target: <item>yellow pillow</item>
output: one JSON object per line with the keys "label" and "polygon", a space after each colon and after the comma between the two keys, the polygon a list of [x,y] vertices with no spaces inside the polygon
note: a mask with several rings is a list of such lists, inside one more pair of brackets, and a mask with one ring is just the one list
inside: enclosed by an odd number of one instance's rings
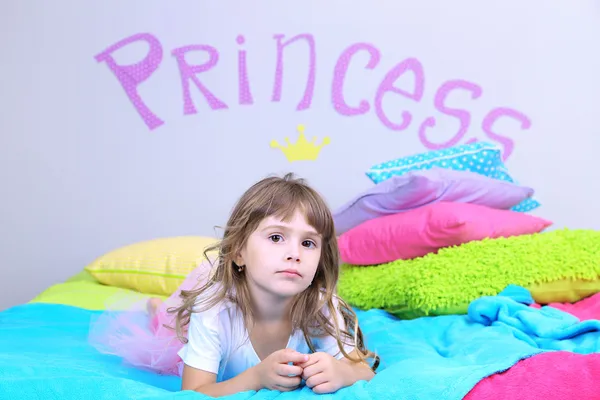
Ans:
{"label": "yellow pillow", "polygon": [[527,287],[536,303],[540,304],[561,303],[573,303],[600,292],[600,279],[592,280],[576,279],[567,278],[549,282],[545,282],[535,283]]}
{"label": "yellow pillow", "polygon": [[188,274],[201,262],[205,260],[204,251],[207,247],[218,242],[216,238],[197,236],[184,236],[180,237],[161,238],[135,243],[112,251],[95,260],[84,269],[101,283],[112,286],[135,290],[142,293],[168,296],[177,290]]}

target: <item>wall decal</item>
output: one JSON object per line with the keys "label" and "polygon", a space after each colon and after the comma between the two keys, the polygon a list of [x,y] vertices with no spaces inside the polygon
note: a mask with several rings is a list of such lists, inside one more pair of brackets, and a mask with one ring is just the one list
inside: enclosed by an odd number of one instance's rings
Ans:
{"label": "wall decal", "polygon": [[275,149],[280,149],[284,154],[289,162],[302,161],[312,161],[316,160],[322,148],[330,143],[330,138],[326,136],[318,146],[316,143],[317,137],[315,135],[309,143],[304,134],[305,129],[304,125],[301,124],[296,128],[299,133],[298,140],[293,145],[290,141],[288,137],[284,138],[287,145],[286,147],[281,146],[275,139],[271,141],[270,146]]}
{"label": "wall decal", "polygon": [[[248,69],[248,60],[254,56],[249,44],[257,44],[257,40],[252,41],[244,34],[233,35],[231,43],[237,51],[235,75],[220,77],[237,82],[237,98],[228,98],[214,89],[214,82],[203,78],[204,73],[220,68],[220,49],[206,43],[182,45],[170,51],[178,68],[179,75],[173,76],[173,83],[181,87],[182,115],[194,115],[199,113],[192,98],[192,90],[198,91],[210,108],[210,112],[235,112],[235,103],[241,107],[250,107],[263,101],[282,102],[283,78],[287,65],[298,63],[307,65],[306,75],[301,74],[296,79],[303,91],[302,98],[288,99],[295,110],[305,112],[311,108],[316,91],[326,91],[333,112],[351,118],[372,113],[383,127],[393,132],[407,131],[416,136],[426,149],[439,149],[480,140],[495,142],[502,147],[504,161],[514,152],[515,140],[510,134],[501,132],[496,125],[501,120],[509,120],[514,129],[524,131],[530,129],[532,122],[524,112],[505,106],[488,108],[474,114],[468,107],[485,97],[485,91],[477,83],[462,79],[450,79],[438,85],[431,99],[425,99],[426,68],[417,57],[407,57],[384,69],[379,65],[385,55],[375,44],[364,42],[352,43],[338,53],[335,64],[331,70],[319,69],[316,37],[309,32],[294,35],[274,34],[271,39],[275,60],[273,67],[271,98],[258,99],[252,94],[253,74],[265,72]],[[113,73],[148,129],[153,130],[166,123],[146,103],[138,91],[138,86],[152,77],[161,64],[168,61],[163,59],[163,45],[157,37],[149,33],[137,33],[116,42],[94,56],[97,62],[104,63]],[[149,49],[146,55],[136,63],[129,65],[118,64],[111,54],[123,49],[137,42],[145,43]],[[393,96],[411,103],[421,104],[431,112],[418,121],[411,112],[402,108],[384,110],[383,101],[387,96]],[[372,93],[372,98],[363,98],[350,103],[346,94],[353,87],[364,85],[363,77],[368,74],[380,74],[379,83],[370,88],[365,88],[365,93]],[[208,58],[204,63],[193,64],[185,57],[189,53],[197,53]],[[324,86],[316,87],[317,70],[329,79]],[[453,95],[468,99],[459,106],[453,105]],[[459,125],[450,132],[445,127],[449,121],[456,121]],[[400,86],[398,81],[407,75],[411,79]],[[297,47],[298,53],[289,53],[288,47]],[[351,65],[356,69],[351,78],[348,72]],[[328,48],[323,50],[330,54],[337,50]]]}

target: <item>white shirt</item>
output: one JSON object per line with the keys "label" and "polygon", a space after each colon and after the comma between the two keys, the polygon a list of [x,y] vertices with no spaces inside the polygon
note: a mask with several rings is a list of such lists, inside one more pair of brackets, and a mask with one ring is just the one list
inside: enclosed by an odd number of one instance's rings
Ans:
{"label": "white shirt", "polygon": [[[225,300],[205,311],[192,313],[188,329],[188,341],[178,353],[185,364],[197,369],[217,374],[217,382],[225,381],[258,364],[260,360],[252,345],[245,327],[242,315],[237,306],[229,301]],[[316,351],[328,353],[338,359],[343,357],[334,338],[328,336],[321,338],[312,338]],[[294,349],[303,354],[309,354],[310,350],[301,330],[296,329],[290,336],[286,347]],[[345,345],[344,350],[349,353],[354,349],[354,345]],[[342,317],[338,310],[338,320],[343,325],[339,328],[344,329]]]}

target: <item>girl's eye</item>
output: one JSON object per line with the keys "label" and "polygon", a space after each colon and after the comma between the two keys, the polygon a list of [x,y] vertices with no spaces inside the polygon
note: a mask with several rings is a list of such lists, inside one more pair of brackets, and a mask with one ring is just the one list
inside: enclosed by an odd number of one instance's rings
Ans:
{"label": "girl's eye", "polygon": [[302,242],[302,244],[303,246],[311,248],[315,248],[316,246],[316,245],[313,241],[309,240],[306,240]]}
{"label": "girl's eye", "polygon": [[281,235],[276,234],[274,235],[269,236],[270,239],[275,243],[279,243],[282,239]]}

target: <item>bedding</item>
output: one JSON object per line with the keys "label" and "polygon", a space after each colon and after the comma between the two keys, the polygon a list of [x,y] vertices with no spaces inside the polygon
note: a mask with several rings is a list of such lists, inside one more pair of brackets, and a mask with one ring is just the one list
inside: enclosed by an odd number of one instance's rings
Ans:
{"label": "bedding", "polygon": [[[470,302],[481,296],[497,294],[509,284],[515,284],[525,287],[532,285],[562,284],[566,286],[570,280],[596,290],[600,281],[600,231],[562,229],[535,234],[474,241],[457,246],[440,249],[437,253],[407,260],[398,260],[375,266],[351,265],[347,264],[342,266],[338,289],[341,296],[353,306],[363,309],[377,308],[386,310],[404,319],[433,315],[465,313]],[[539,291],[547,301],[560,301],[550,297],[552,292]]]}
{"label": "bedding", "polygon": [[[550,303],[548,306],[564,311],[574,316],[580,320],[589,320],[600,319],[600,294],[597,293],[592,296],[586,298],[574,303],[567,302],[565,303]],[[532,304],[532,307],[537,308],[541,308],[541,304]]]}
{"label": "bedding", "polygon": [[495,374],[481,381],[465,396],[464,400],[566,400],[570,399],[585,400],[595,400],[599,399],[597,382],[600,375],[600,354],[581,354],[563,351],[547,352],[522,360],[506,371],[502,373]]}
{"label": "bedding", "polygon": [[436,202],[407,212],[390,215],[369,220],[341,235],[338,241],[342,261],[349,264],[368,265],[382,264],[401,259],[410,259],[437,252],[441,248],[460,245],[472,241],[478,241],[488,238],[506,237],[538,233],[549,227],[553,222],[535,216],[508,210],[503,210],[475,204],[454,202]]}
{"label": "bedding", "polygon": [[[555,364],[571,362],[573,354],[587,354],[600,351],[600,322],[595,320],[581,322],[574,316],[552,307],[531,307],[533,300],[526,289],[511,285],[497,296],[480,297],[471,303],[468,314],[401,320],[382,310],[357,311],[369,347],[375,349],[382,358],[380,370],[371,383],[359,382],[334,394],[323,396],[315,395],[307,388],[284,394],[268,391],[248,392],[226,397],[232,399],[310,398],[349,399],[388,399],[408,398],[431,399],[483,399],[490,393],[515,393],[516,389],[508,390],[513,381],[498,378],[514,367],[528,368],[527,360],[535,361],[540,354],[553,354]],[[193,392],[178,392],[180,379],[173,376],[161,376],[125,365],[116,357],[97,353],[87,342],[90,319],[101,312],[63,304],[33,303],[10,308],[0,314],[0,392],[7,398],[32,399],[45,398],[78,399],[82,398],[105,399],[202,399],[207,397]],[[536,388],[549,384],[544,376],[530,374],[527,383],[529,393],[536,393]],[[576,389],[585,395],[586,385],[594,383],[589,379],[582,379],[575,385],[570,383],[568,390]],[[598,366],[597,357],[586,358],[587,364]],[[550,394],[545,400],[558,399]],[[141,316],[131,312],[132,319]]]}
{"label": "bedding", "polygon": [[524,200],[531,197],[534,192],[533,188],[518,185],[510,182],[491,178],[474,172],[456,170],[444,168],[434,168],[423,170],[415,170],[399,176],[393,176],[361,193],[334,212],[333,216],[337,234],[340,235],[361,224],[371,219],[408,211],[441,201],[476,204],[498,209],[509,209]]}
{"label": "bedding", "polygon": [[[600,377],[600,354],[596,353],[588,354],[582,354],[565,351],[556,351],[543,353],[520,361],[508,370],[502,373],[495,374],[479,382],[464,400],[476,400],[483,399],[506,400],[568,399],[589,400],[598,399],[598,377]],[[565,311],[581,321],[590,320],[597,320],[600,316],[600,292],[578,302],[553,303],[547,306],[556,309]],[[538,304],[532,303],[531,308],[543,308]]]}
{"label": "bedding", "polygon": [[[120,247],[100,256],[84,268],[96,279],[103,284],[127,289],[131,289],[143,293],[167,296],[176,291],[185,278],[205,257],[204,250],[217,242],[218,238],[199,236],[179,236],[153,239],[139,242]],[[214,252],[207,254],[211,256]]]}
{"label": "bedding", "polygon": [[[149,296],[136,291],[107,285],[105,285],[99,282],[85,270],[80,273],[59,284],[52,285],[29,302],[32,303],[44,303],[69,305],[90,310],[104,310],[110,308],[116,310],[125,310],[130,308],[132,304],[138,303]],[[166,296],[155,295],[154,297],[166,299]]]}
{"label": "bedding", "polygon": [[[502,158],[501,150],[496,144],[482,141],[452,146],[436,150],[432,150],[387,161],[370,167],[366,174],[374,183],[378,184],[394,176],[401,176],[411,171],[424,170],[435,168],[445,168],[454,170],[475,172],[491,178],[518,184],[510,174]],[[510,209],[519,212],[527,212],[542,206],[535,198],[529,197]]]}

